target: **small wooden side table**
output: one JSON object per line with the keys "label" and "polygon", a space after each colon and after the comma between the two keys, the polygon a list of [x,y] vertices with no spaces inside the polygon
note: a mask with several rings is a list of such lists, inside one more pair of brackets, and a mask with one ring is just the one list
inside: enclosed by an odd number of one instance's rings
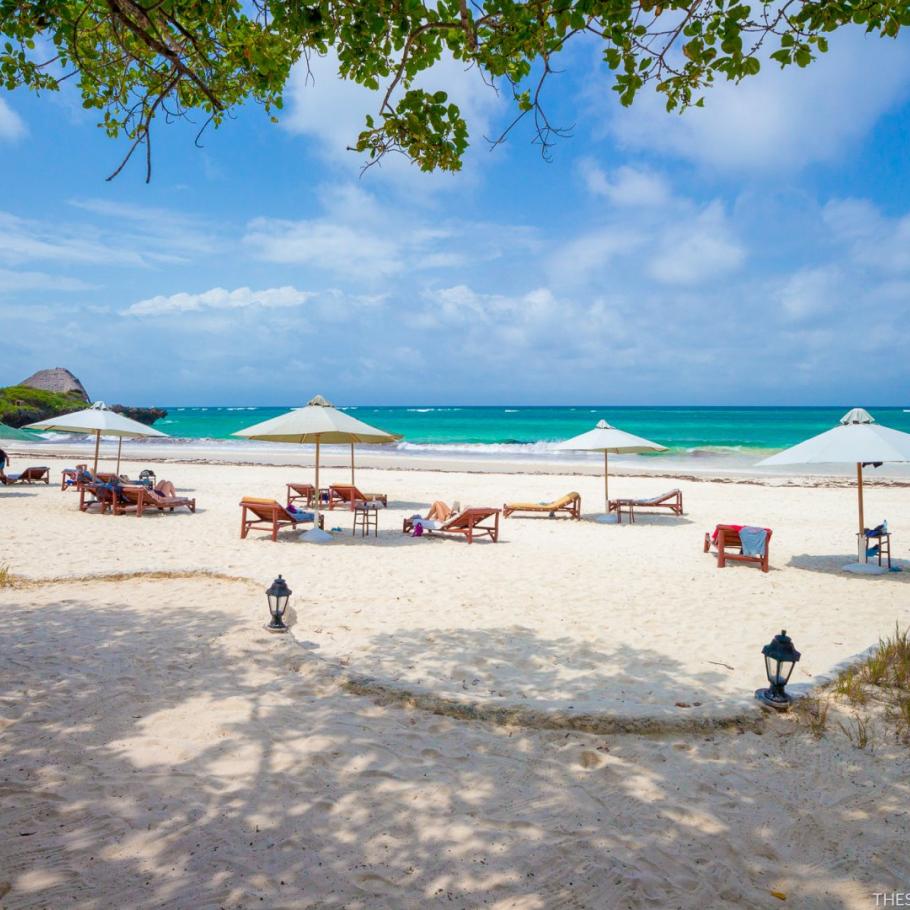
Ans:
{"label": "small wooden side table", "polygon": [[880,567],[883,563],[883,557],[885,557],[887,568],[891,568],[891,531],[883,531],[874,535],[864,534],[864,543],[866,551],[863,562],[869,562],[868,550],[871,545],[877,545],[877,562]]}
{"label": "small wooden side table", "polygon": [[353,533],[355,536],[359,525],[361,532],[361,537],[368,536],[372,528],[374,535],[378,537],[378,523],[379,503],[364,502],[355,504],[354,512]]}

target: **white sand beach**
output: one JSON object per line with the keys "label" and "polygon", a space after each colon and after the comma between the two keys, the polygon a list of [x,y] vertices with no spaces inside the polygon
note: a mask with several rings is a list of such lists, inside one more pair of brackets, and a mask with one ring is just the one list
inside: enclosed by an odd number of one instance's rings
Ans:
{"label": "white sand beach", "polygon": [[[885,737],[871,750],[856,750],[837,726],[817,741],[791,717],[763,718],[751,695],[764,681],[760,647],[785,627],[803,654],[793,681],[812,684],[910,620],[910,487],[882,484],[866,489],[867,521],[889,520],[900,573],[856,578],[839,567],[855,558],[855,491],[845,479],[697,480],[638,475],[611,478],[612,495],[649,496],[676,485],[684,492],[685,516],[642,516],[634,525],[604,526],[589,519],[602,509],[602,481],[594,475],[363,467],[357,486],[389,493],[376,538],[352,537],[350,511],[327,512],[326,527],[343,529],[329,546],[307,545],[292,531],[239,539],[241,496],[283,497],[287,481],[310,482],[311,469],[262,465],[126,462],[127,474],[148,466],[199,501],[197,514],[96,515],[79,513],[76,494],[53,485],[0,489],[3,556],[17,584],[0,590],[2,660],[0,675],[1,907],[512,907],[765,907],[785,898],[797,907],[871,907],[874,893],[908,887],[910,753]],[[585,521],[514,517],[502,522],[499,544],[403,536],[401,522],[436,499],[500,507],[505,500],[547,500],[575,488],[582,495]],[[772,527],[770,573],[739,564],[720,569],[702,547],[703,534],[720,521]],[[292,586],[291,636],[268,635],[264,590],[279,572]],[[56,481],[64,460],[16,458],[50,465]],[[350,480],[339,466],[325,473],[324,482]]]}

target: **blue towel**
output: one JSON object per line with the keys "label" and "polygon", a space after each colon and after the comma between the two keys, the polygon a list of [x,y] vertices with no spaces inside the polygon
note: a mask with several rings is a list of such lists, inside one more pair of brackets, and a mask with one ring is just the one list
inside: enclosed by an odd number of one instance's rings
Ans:
{"label": "blue towel", "polygon": [[740,539],[742,546],[742,554],[746,556],[761,557],[765,555],[767,534],[766,529],[755,527],[743,527],[739,533]]}

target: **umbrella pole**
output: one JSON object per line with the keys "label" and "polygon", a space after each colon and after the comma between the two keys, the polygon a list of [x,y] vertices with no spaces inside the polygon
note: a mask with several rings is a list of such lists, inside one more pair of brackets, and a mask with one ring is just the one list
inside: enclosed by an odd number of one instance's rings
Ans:
{"label": "umbrella pole", "polygon": [[863,535],[865,529],[864,518],[863,483],[862,463],[857,463],[858,504],[859,520],[859,534]]}
{"label": "umbrella pole", "polygon": [[351,442],[351,482],[352,486],[355,486],[355,473],[354,450],[354,444],[355,443]]}
{"label": "umbrella pole", "polygon": [[118,445],[117,464],[115,473],[119,476],[119,471],[120,467],[122,446],[122,442],[123,436],[119,437]]}
{"label": "umbrella pole", "polygon": [[609,514],[608,476],[608,454],[607,450],[604,450],[604,483],[605,505],[605,514]]}
{"label": "umbrella pole", "polygon": [[96,430],[96,442],[94,456],[94,460],[93,473],[97,473],[98,461],[99,457],[100,437],[100,430]]}
{"label": "umbrella pole", "polygon": [[319,529],[319,524],[321,500],[321,496],[319,483],[320,453],[320,441],[318,435],[316,439],[315,462],[315,486],[316,490],[315,509],[315,518],[314,527]]}

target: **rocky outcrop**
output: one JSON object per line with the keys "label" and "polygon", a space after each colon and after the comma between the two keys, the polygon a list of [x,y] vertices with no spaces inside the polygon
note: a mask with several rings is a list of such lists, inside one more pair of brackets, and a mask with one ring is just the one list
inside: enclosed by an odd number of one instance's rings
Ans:
{"label": "rocky outcrop", "polygon": [[133,407],[116,404],[111,406],[111,410],[120,413],[129,418],[150,426],[157,420],[166,417],[168,413],[166,410],[158,408],[151,408]]}
{"label": "rocky outcrop", "polygon": [[41,370],[19,383],[18,385],[39,390],[76,397],[87,403],[91,400],[84,386],[69,370],[59,367]]}
{"label": "rocky outcrop", "polygon": [[[0,421],[14,427],[18,427],[83,409],[91,400],[85,388],[76,376],[64,368],[58,367],[39,371],[17,385],[0,388]],[[142,408],[114,404],[110,409],[149,426],[157,420],[167,416],[167,411],[159,408]]]}

